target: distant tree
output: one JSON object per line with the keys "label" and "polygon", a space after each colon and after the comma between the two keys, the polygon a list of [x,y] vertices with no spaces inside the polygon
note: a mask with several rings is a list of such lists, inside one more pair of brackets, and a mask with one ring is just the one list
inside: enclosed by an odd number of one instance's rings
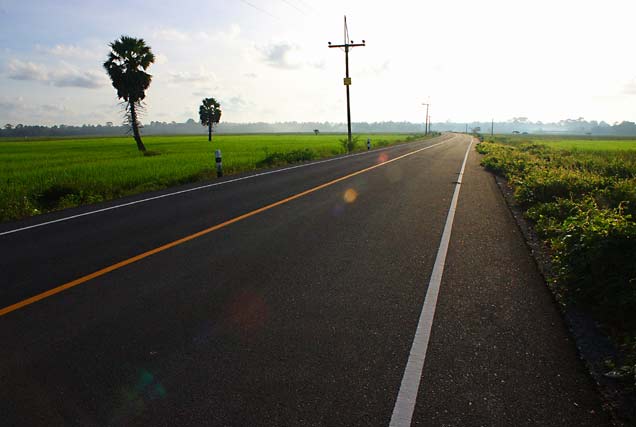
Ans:
{"label": "distant tree", "polygon": [[214,125],[219,123],[221,116],[222,112],[220,108],[220,104],[213,98],[204,98],[199,109],[199,113],[201,124],[204,126],[208,126],[208,140],[211,141],[212,130]]}
{"label": "distant tree", "polygon": [[319,129],[314,129],[313,131],[315,134],[316,135],[320,134],[319,133]]}
{"label": "distant tree", "polygon": [[150,85],[152,76],[144,71],[155,61],[155,57],[150,48],[146,45],[144,40],[126,36],[121,36],[121,38],[109,44],[111,51],[103,65],[112,81],[112,85],[117,91],[118,98],[123,99],[126,104],[126,120],[132,131],[139,151],[146,152],[139,130],[139,112],[143,109],[142,101],[145,97],[145,91]]}
{"label": "distant tree", "polygon": [[7,125],[6,123],[4,127],[6,130],[10,130],[14,128],[13,127],[12,125],[7,123]]}

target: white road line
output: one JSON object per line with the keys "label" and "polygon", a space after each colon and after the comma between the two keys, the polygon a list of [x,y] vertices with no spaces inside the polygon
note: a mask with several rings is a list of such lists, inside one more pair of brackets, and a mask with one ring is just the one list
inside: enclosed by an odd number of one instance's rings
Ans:
{"label": "white road line", "polygon": [[415,406],[430,336],[440,286],[457,204],[465,167],[472,143],[472,138],[462,164],[447,217],[425,299],[399,391],[390,422],[390,427],[410,427]]}
{"label": "white road line", "polygon": [[[82,217],[122,208],[164,198],[200,190],[223,185],[267,175],[283,172],[291,170],[349,158],[367,154],[376,153],[381,150],[372,150],[345,156],[327,159],[305,164],[298,165],[286,168],[269,171],[209,184],[188,189],[165,194],[134,201],[113,206],[53,220],[41,223],[10,230],[4,232],[0,232],[0,236],[21,232],[27,230],[70,220]],[[389,151],[400,147],[403,145],[399,145],[388,148]],[[454,138],[452,137],[441,142],[447,142]]]}

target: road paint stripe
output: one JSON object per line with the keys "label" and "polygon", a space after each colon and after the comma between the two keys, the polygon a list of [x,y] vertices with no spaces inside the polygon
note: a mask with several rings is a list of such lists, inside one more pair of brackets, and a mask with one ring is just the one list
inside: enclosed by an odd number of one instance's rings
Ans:
{"label": "road paint stripe", "polygon": [[428,288],[407,362],[390,422],[390,427],[406,427],[410,426],[418,394],[435,311],[448,248],[457,204],[465,167],[473,140],[471,139],[464,158],[455,187],[432,273],[430,279]]}
{"label": "road paint stripe", "polygon": [[[151,197],[117,205],[87,212],[32,225],[10,230],[4,232],[0,232],[0,236],[16,233],[36,228],[83,217],[135,205],[145,203],[151,201],[174,196],[205,189],[263,176],[278,173],[284,172],[296,169],[325,163],[378,152],[379,150],[367,151],[340,157],[333,158],[289,167],[270,171],[263,172],[251,175],[213,183],[174,192]],[[392,150],[401,147],[402,145],[396,145],[387,150]]]}
{"label": "road paint stripe", "polygon": [[0,310],[0,317],[17,310],[42,300],[89,281],[158,253],[205,235],[240,221],[289,202],[353,177],[426,150],[446,143],[454,139],[454,137],[440,142],[405,154],[383,162],[360,170],[330,181],[270,204],[231,219],[182,238],[137,255],[74,280],[1,309]]}

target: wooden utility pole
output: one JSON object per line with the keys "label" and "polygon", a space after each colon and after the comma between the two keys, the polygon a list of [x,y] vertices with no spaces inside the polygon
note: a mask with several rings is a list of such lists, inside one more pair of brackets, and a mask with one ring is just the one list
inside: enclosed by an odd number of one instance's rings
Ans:
{"label": "wooden utility pole", "polygon": [[328,48],[344,48],[345,54],[345,61],[346,75],[344,79],[344,85],[346,86],[347,108],[348,132],[348,145],[347,150],[351,147],[352,139],[351,123],[350,100],[350,91],[349,87],[351,84],[351,79],[349,73],[349,62],[348,58],[349,50],[354,47],[363,47],[366,45],[363,39],[361,44],[357,44],[349,39],[346,15],[344,18],[344,44],[340,45],[333,45],[328,41]]}
{"label": "wooden utility pole", "polygon": [[425,135],[428,135],[429,131],[429,109],[430,103],[423,103],[421,104],[426,106],[425,131]]}
{"label": "wooden utility pole", "polygon": [[494,135],[494,117],[491,121],[491,137],[495,136]]}

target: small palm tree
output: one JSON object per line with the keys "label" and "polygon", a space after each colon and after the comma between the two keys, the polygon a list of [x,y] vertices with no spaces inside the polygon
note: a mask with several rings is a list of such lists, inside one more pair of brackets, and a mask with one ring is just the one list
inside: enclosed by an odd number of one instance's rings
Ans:
{"label": "small palm tree", "polygon": [[213,98],[204,98],[199,109],[200,121],[203,126],[208,126],[208,140],[211,141],[212,130],[214,125],[219,123],[221,116],[222,112],[220,108],[220,103]]}
{"label": "small palm tree", "polygon": [[126,104],[126,121],[130,126],[139,150],[145,153],[146,149],[142,141],[139,130],[139,111],[143,108],[141,102],[145,97],[145,91],[150,85],[152,76],[145,72],[155,59],[150,47],[146,45],[144,40],[126,36],[121,36],[121,38],[109,44],[111,51],[103,65],[112,81],[112,85],[117,91],[118,98],[123,99]]}

